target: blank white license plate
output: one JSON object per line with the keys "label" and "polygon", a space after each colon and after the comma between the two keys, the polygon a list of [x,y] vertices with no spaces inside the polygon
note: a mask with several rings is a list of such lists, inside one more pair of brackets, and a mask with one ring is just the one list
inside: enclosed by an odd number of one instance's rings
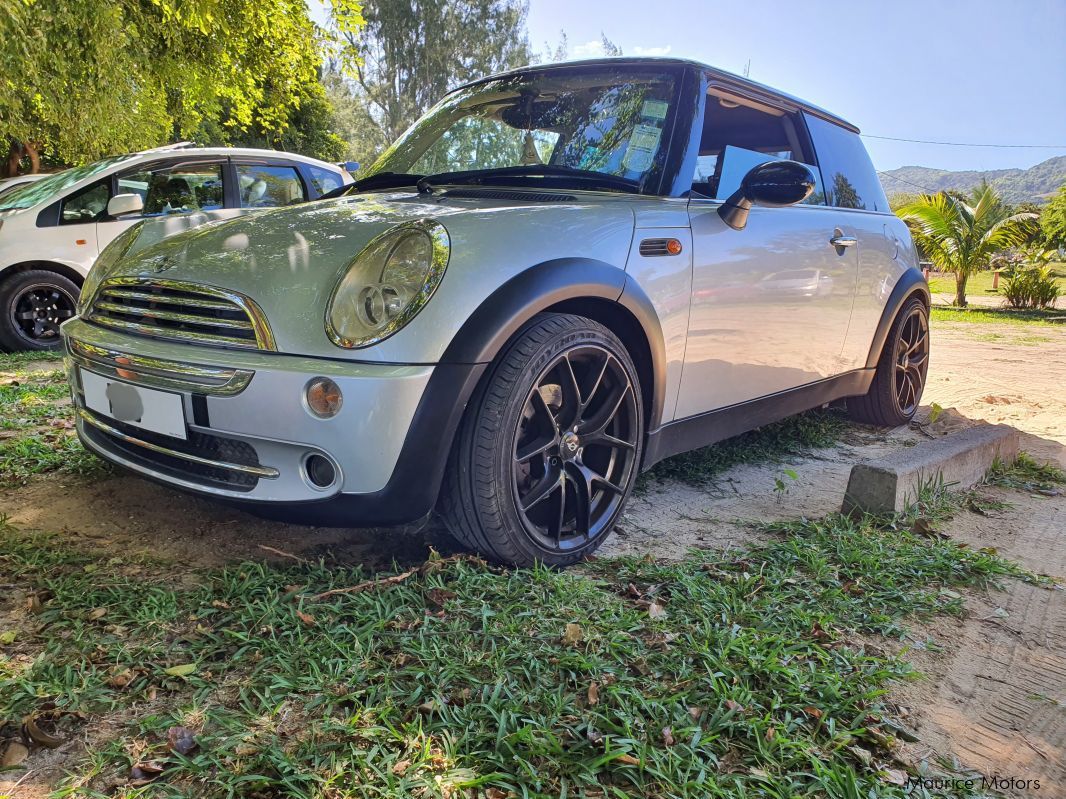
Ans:
{"label": "blank white license plate", "polygon": [[187,440],[183,400],[181,395],[134,385],[79,369],[86,407],[100,415],[140,428],[161,434]]}

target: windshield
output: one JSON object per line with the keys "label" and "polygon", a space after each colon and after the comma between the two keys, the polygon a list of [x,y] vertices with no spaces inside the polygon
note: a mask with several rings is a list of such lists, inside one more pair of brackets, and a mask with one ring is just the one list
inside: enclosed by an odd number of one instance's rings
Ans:
{"label": "windshield", "polygon": [[436,175],[444,183],[450,173],[501,169],[501,181],[524,184],[548,179],[567,184],[566,172],[598,174],[633,183],[633,188],[642,189],[661,166],[666,154],[665,130],[676,100],[674,73],[663,69],[619,65],[536,71],[478,83],[449,95],[423,117],[383,154],[363,179],[388,173],[423,176]]}
{"label": "windshield", "polygon": [[94,176],[103,172],[112,166],[135,156],[123,155],[109,158],[90,164],[71,168],[36,181],[21,184],[0,196],[0,210],[19,209],[30,208],[48,199],[80,181]]}

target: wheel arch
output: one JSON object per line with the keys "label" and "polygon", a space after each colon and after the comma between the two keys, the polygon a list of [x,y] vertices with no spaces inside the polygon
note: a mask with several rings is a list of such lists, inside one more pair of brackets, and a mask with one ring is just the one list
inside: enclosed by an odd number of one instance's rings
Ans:
{"label": "wheel arch", "polygon": [[74,268],[68,265],[52,261],[24,261],[7,266],[0,270],[0,283],[18,273],[35,270],[51,271],[72,281],[80,288],[84,282],[84,275]]}
{"label": "wheel arch", "polygon": [[665,386],[666,362],[664,338],[658,317],[648,296],[621,268],[597,260],[569,258],[545,262],[523,271],[500,286],[472,313],[453,338],[441,359],[442,363],[489,364],[538,313],[569,313],[587,317],[604,325],[622,340],[637,366],[648,428],[654,429],[661,420]]}
{"label": "wheel arch", "polygon": [[919,297],[928,309],[932,303],[927,281],[922,272],[915,267],[909,267],[900,277],[889,296],[876,329],[867,359],[866,367],[871,370],[876,367],[893,323],[904,305],[913,297]]}

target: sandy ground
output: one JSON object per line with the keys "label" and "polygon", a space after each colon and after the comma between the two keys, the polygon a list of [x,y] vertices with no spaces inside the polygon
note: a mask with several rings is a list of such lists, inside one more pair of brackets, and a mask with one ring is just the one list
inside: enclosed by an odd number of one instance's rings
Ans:
{"label": "sandy ground", "polygon": [[[658,557],[678,557],[691,548],[723,549],[758,540],[760,533],[750,522],[820,516],[839,509],[852,464],[982,420],[1011,424],[1023,431],[1022,447],[1040,459],[1066,463],[1066,328],[943,323],[935,326],[930,376],[919,421],[927,420],[933,402],[946,410],[934,424],[884,431],[855,427],[836,446],[784,464],[736,467],[706,486],[694,487],[672,482],[652,483],[634,497],[616,533],[599,551],[604,555],[651,553]],[[918,759],[939,754],[981,774],[1042,778],[1039,792],[1015,792],[1019,796],[1066,797],[1066,592],[1011,583],[1006,592],[970,597],[965,621],[942,620],[919,634],[938,640],[940,652],[919,649],[908,653],[927,677],[898,689],[897,702],[911,709],[910,723],[918,730],[922,743],[909,746],[907,755]],[[52,476],[0,494],[0,512],[20,528],[58,531],[90,546],[141,553],[191,566],[212,566],[247,558],[279,559],[268,547],[307,558],[380,567],[421,561],[430,546],[447,553],[456,545],[434,522],[423,530],[344,530],[303,527],[270,522],[126,475],[100,480]],[[1013,506],[988,517],[965,512],[945,527],[947,533],[976,547],[987,545],[1037,571],[1066,580],[1066,499],[987,489]],[[775,491],[775,477],[787,482],[787,492]],[[784,478],[783,469],[793,469],[799,479]]]}

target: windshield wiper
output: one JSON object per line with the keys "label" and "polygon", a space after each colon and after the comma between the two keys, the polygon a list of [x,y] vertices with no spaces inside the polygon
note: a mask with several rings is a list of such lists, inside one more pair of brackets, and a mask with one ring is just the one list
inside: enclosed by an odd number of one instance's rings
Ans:
{"label": "windshield wiper", "polygon": [[422,175],[386,171],[374,174],[360,180],[336,188],[322,195],[319,199],[332,199],[360,191],[378,188],[397,187],[415,185]]}
{"label": "windshield wiper", "polygon": [[439,173],[422,177],[416,184],[420,192],[430,193],[436,185],[449,184],[507,184],[515,179],[544,177],[551,178],[562,178],[588,184],[590,188],[635,193],[639,192],[639,185],[634,181],[616,176],[597,172],[553,165],[536,164],[507,167]]}

